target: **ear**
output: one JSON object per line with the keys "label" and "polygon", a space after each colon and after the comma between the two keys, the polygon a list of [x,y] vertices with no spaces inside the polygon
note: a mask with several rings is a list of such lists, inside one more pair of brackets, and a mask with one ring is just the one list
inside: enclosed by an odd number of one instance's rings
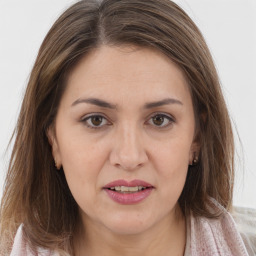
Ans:
{"label": "ear", "polygon": [[47,135],[50,146],[51,144],[52,150],[52,154],[55,164],[55,165],[58,170],[60,169],[62,164],[61,161],[59,146],[56,139],[55,127],[52,126],[47,129]]}
{"label": "ear", "polygon": [[192,142],[189,154],[189,165],[191,165],[192,166],[197,164],[199,159],[200,149],[200,144],[198,136],[195,136],[194,139],[194,141]]}

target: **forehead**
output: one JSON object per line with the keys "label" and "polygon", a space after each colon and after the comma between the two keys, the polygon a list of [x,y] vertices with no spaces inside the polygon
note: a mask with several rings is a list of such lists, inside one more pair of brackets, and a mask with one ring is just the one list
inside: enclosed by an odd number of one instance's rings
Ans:
{"label": "forehead", "polygon": [[167,96],[178,97],[186,101],[190,96],[188,84],[184,75],[180,68],[167,57],[161,53],[154,49],[131,46],[119,46],[111,47],[105,45],[95,49],[83,58],[73,70],[68,78],[66,91],[64,95],[74,98],[85,96],[96,97],[103,97],[115,101],[120,99],[124,99],[128,97],[135,97],[143,96],[143,99],[150,100],[153,96],[156,100]]}

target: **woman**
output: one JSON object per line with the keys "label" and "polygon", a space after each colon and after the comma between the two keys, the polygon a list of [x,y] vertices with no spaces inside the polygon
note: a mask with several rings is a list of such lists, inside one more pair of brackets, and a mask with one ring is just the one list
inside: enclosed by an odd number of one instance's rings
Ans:
{"label": "woman", "polygon": [[56,21],[42,44],[26,90],[15,134],[15,141],[1,206],[1,255],[43,255],[202,255],[248,255],[247,250],[230,214],[232,203],[233,179],[233,136],[229,117],[211,55],[199,30],[187,15],[175,4],[168,0],[148,1],[136,0],[81,1],[71,7]]}

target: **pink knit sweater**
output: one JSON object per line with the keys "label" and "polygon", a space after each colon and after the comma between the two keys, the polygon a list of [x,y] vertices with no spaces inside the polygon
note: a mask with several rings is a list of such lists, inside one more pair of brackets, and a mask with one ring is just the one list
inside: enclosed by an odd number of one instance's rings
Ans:
{"label": "pink knit sweater", "polygon": [[[184,256],[256,256],[255,248],[255,244],[246,243],[247,249],[232,217],[225,209],[220,206],[213,200],[212,209],[217,208],[223,211],[222,215],[217,219],[210,219],[203,217],[196,217],[190,216],[187,220],[187,236],[186,247]],[[28,246],[22,234],[22,227],[21,225],[17,232],[11,254],[11,256],[35,256],[30,251]],[[58,256],[58,252],[51,252],[45,249],[38,249],[38,256]],[[253,238],[251,241],[256,242],[256,229],[255,233],[251,234]]]}

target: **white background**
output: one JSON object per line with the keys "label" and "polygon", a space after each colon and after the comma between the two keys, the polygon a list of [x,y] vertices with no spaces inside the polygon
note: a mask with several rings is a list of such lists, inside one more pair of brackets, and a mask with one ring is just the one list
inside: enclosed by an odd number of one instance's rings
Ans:
{"label": "white background", "polygon": [[[213,55],[222,83],[224,92],[232,119],[241,140],[241,145],[236,134],[237,152],[239,156],[236,160],[236,176],[234,203],[236,205],[256,208],[256,99],[256,0],[175,0],[178,4],[186,10],[199,27],[204,35]],[[2,193],[3,181],[7,167],[10,151],[5,152],[6,148],[17,118],[22,97],[33,64],[38,50],[43,39],[52,24],[62,11],[75,1],[65,0],[0,0],[0,125],[0,197]]]}

